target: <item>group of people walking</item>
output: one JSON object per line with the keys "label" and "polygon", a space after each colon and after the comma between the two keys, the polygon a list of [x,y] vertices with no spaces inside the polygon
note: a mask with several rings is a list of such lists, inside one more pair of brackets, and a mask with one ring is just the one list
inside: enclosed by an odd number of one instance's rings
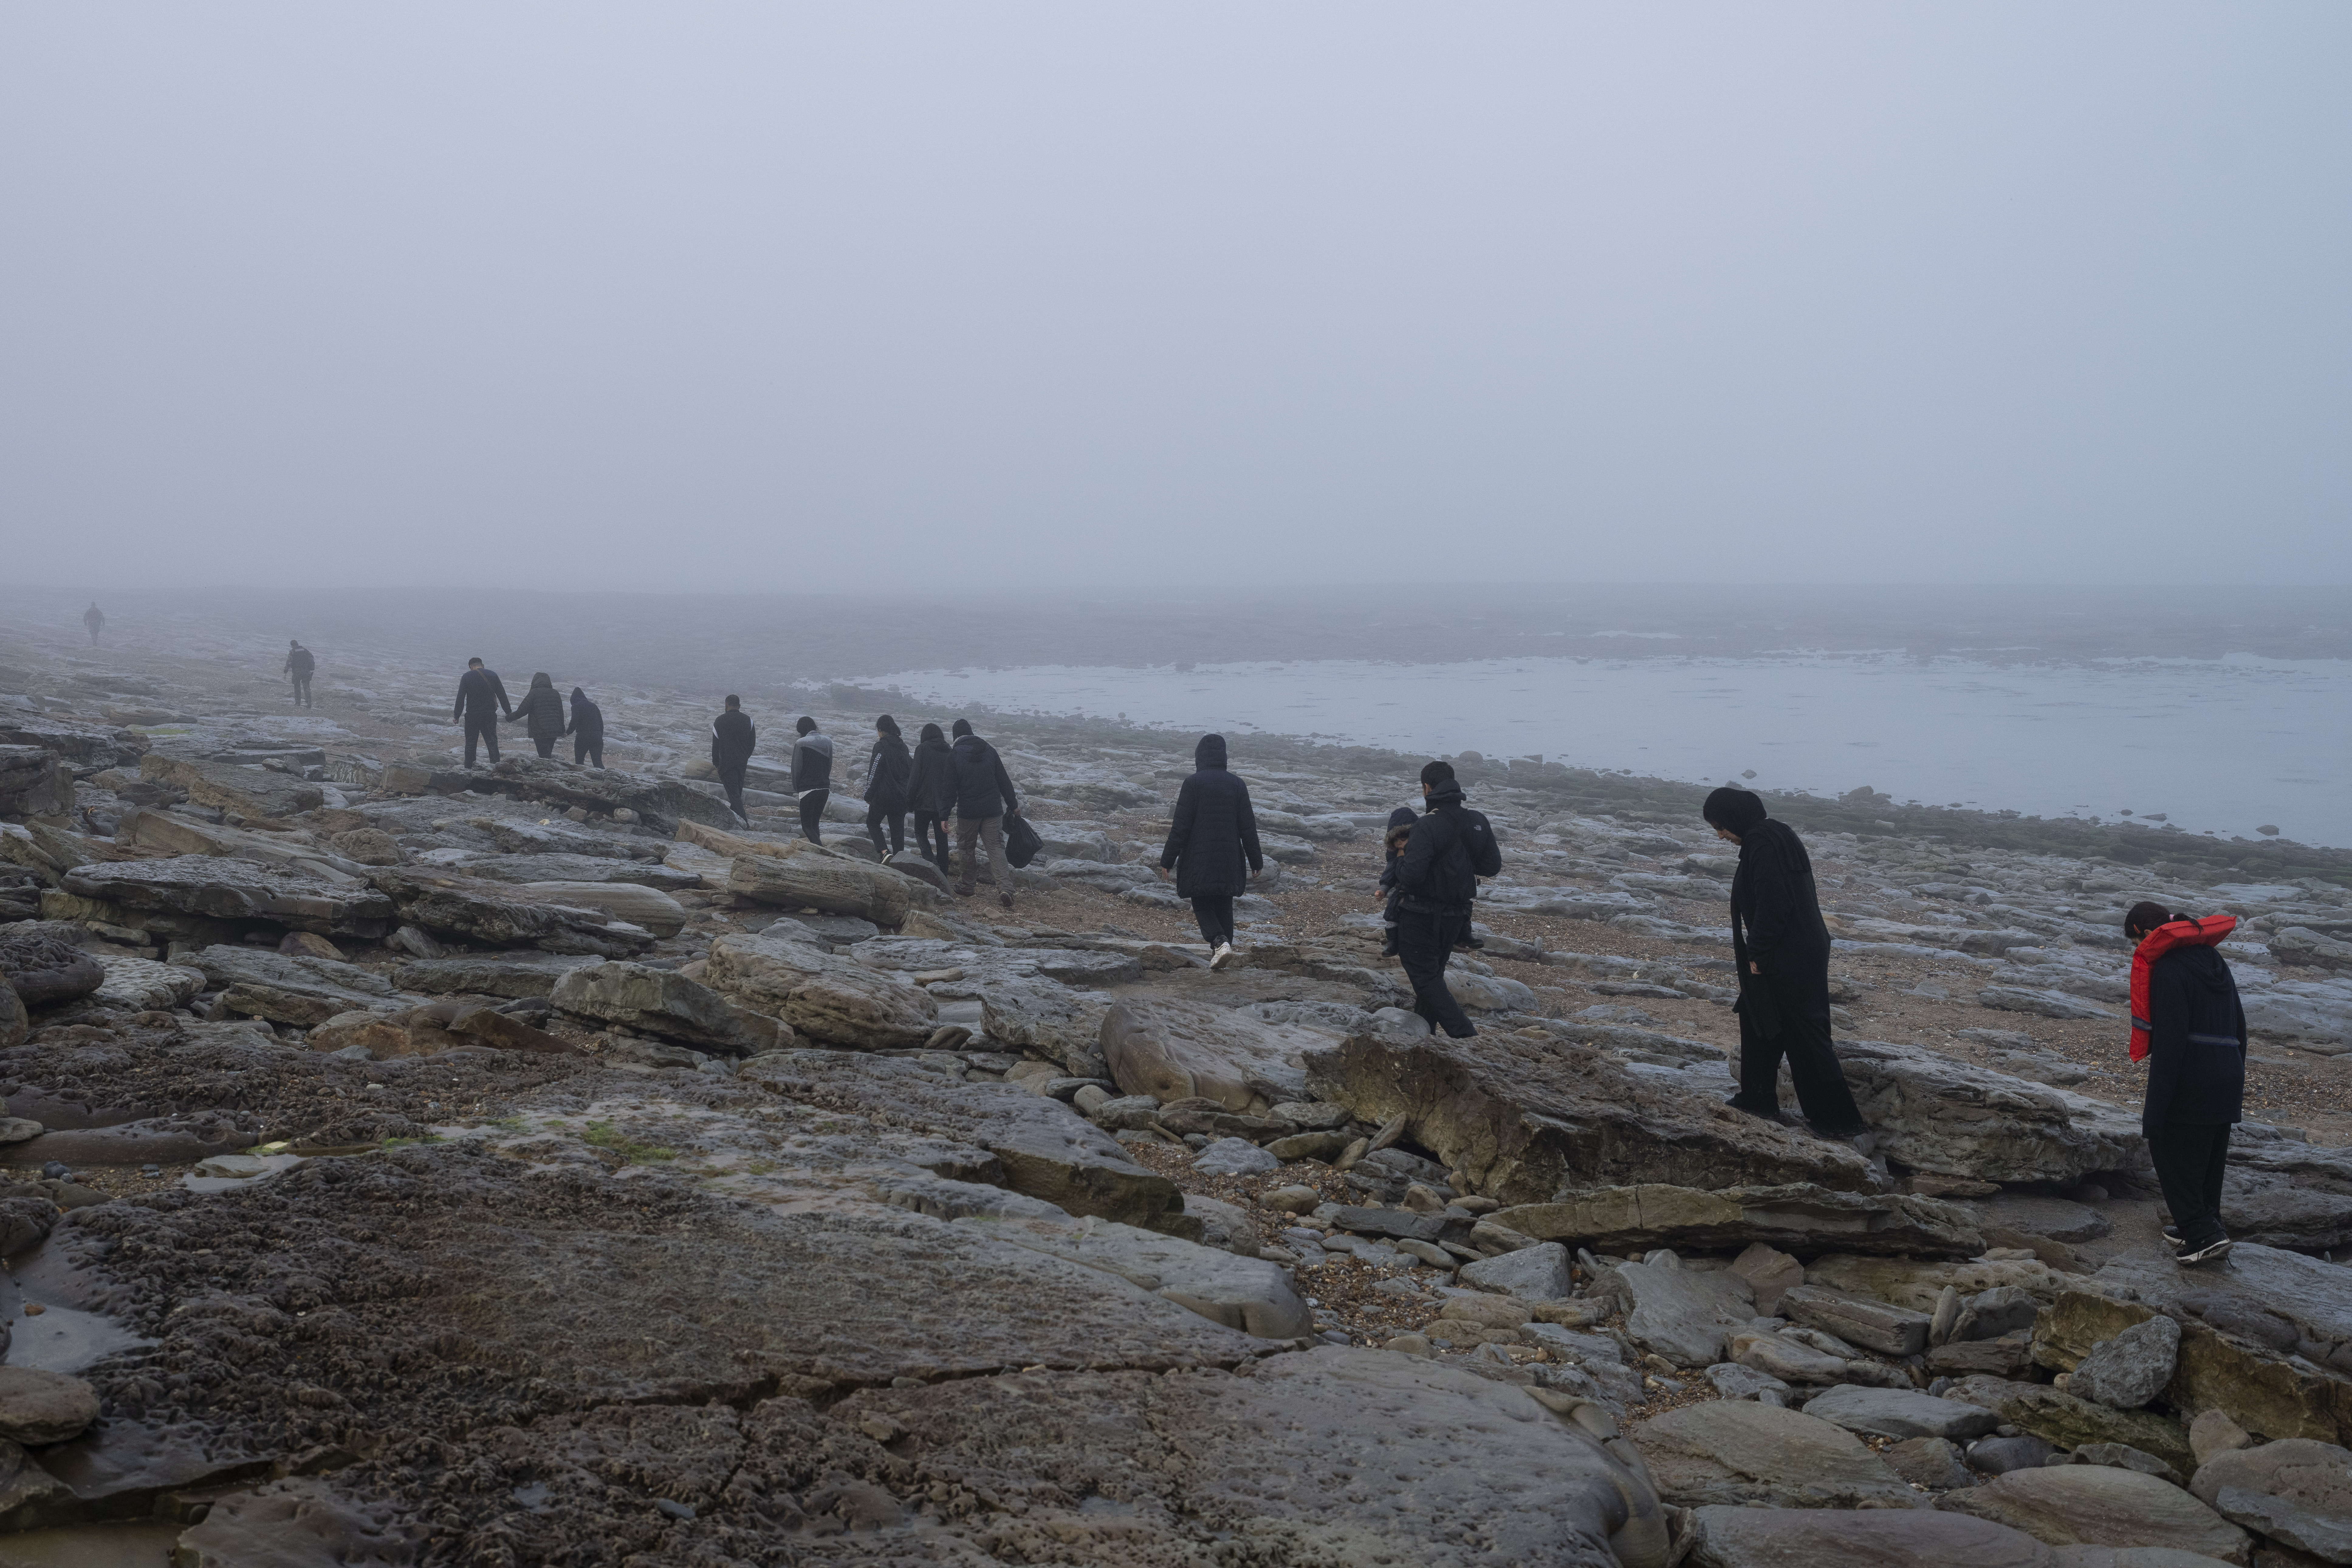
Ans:
{"label": "group of people walking", "polygon": [[574,764],[603,767],[604,721],[602,711],[579,685],[572,689],[569,712],[549,673],[536,671],[521,701],[511,703],[499,674],[478,657],[471,659],[459,681],[452,719],[465,727],[464,764],[469,770],[477,765],[478,748],[486,750],[488,763],[495,768],[499,759],[498,727],[500,721],[522,722],[540,757],[551,757],[560,738],[572,736]]}

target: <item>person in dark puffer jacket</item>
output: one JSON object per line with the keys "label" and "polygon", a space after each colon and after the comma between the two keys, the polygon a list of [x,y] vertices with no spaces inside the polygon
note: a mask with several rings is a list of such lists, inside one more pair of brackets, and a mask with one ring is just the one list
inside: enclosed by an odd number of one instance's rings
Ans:
{"label": "person in dark puffer jacket", "polygon": [[1445,966],[1454,948],[1468,943],[1477,877],[1499,874],[1501,857],[1490,826],[1482,814],[1467,809],[1452,765],[1441,760],[1425,764],[1420,775],[1428,809],[1415,823],[1394,873],[1399,891],[1396,941],[1398,956],[1415,994],[1415,1013],[1453,1037],[1473,1037],[1476,1030],[1444,981]]}
{"label": "person in dark puffer jacket", "polygon": [[583,688],[575,686],[571,698],[571,711],[565,732],[574,737],[574,765],[583,763],[603,769],[604,721],[600,707],[588,698]]}
{"label": "person in dark puffer jacket", "polygon": [[1227,769],[1227,744],[1223,735],[1207,734],[1195,744],[1195,770],[1181,785],[1158,871],[1164,881],[1173,870],[1177,893],[1192,901],[1197,923],[1211,952],[1210,968],[1222,969],[1234,957],[1233,900],[1246,890],[1247,879],[1262,874],[1264,864],[1247,785]]}
{"label": "person in dark puffer jacket", "polygon": [[540,757],[551,757],[556,742],[566,731],[562,699],[553,687],[551,677],[545,671],[534,673],[529,689],[509,716],[509,721],[522,721]]}
{"label": "person in dark puffer jacket", "polygon": [[740,825],[750,826],[743,797],[747,768],[756,748],[757,730],[741,708],[740,696],[730,694],[724,700],[723,712],[715,719],[711,727],[710,761]]}
{"label": "person in dark puffer jacket", "polygon": [[1003,847],[1003,817],[1018,809],[1018,798],[997,750],[974,733],[969,721],[960,719],[953,723],[954,741],[950,749],[958,788],[956,805],[959,880],[955,890],[961,896],[971,896],[975,890],[978,854],[984,844],[1002,907],[1013,908],[1012,870]]}
{"label": "person in dark puffer jacket", "polygon": [[[908,784],[913,762],[895,720],[886,713],[876,720],[877,740],[867,761],[867,782],[863,796],[868,806],[866,826],[876,849],[884,858],[903,849],[905,817],[908,807]],[[886,822],[889,830],[887,847],[883,830]]]}
{"label": "person in dark puffer jacket", "polygon": [[952,752],[940,727],[934,722],[924,724],[913,752],[906,794],[919,850],[937,866],[944,879],[952,876],[948,821],[954,815],[958,788]]}

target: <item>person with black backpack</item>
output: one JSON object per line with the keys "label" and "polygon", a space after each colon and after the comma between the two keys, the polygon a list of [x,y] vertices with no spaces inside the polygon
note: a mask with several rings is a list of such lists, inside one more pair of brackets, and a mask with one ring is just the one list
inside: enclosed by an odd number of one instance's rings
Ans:
{"label": "person with black backpack", "polygon": [[[912,758],[895,719],[886,713],[875,721],[877,740],[867,761],[867,780],[863,797],[869,806],[865,825],[878,856],[884,858],[904,848],[904,828]],[[889,830],[887,845],[883,830],[886,822]]]}
{"label": "person with black backpack", "polygon": [[1471,942],[1471,914],[1478,878],[1500,873],[1499,848],[1486,816],[1465,806],[1463,791],[1449,763],[1433,760],[1420,772],[1426,811],[1413,825],[1403,853],[1396,863],[1394,883],[1399,891],[1395,941],[1398,955],[1415,994],[1414,1012],[1453,1037],[1469,1037],[1477,1032],[1444,981],[1445,965],[1454,949]]}
{"label": "person with black backpack", "polygon": [[309,708],[312,706],[310,690],[315,664],[314,655],[296,640],[290,642],[289,650],[283,670],[292,680],[294,705]]}

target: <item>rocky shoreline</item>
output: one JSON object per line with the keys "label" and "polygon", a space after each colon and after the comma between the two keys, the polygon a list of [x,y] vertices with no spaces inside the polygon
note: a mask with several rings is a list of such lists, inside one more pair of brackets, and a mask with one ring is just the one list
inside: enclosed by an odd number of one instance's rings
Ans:
{"label": "rocky shoreline", "polygon": [[[119,1541],[190,1563],[1361,1563],[2145,1564],[2352,1562],[2352,864],[2337,852],[1897,807],[1875,795],[1773,804],[1808,834],[1836,933],[1840,1050],[1873,1133],[1857,1147],[1729,1112],[1728,871],[1686,785],[1465,757],[1458,764],[1507,857],[1454,982],[1482,1033],[1432,1041],[1377,945],[1377,830],[1419,759],[1265,740],[1236,744],[1274,864],[1242,908],[1246,962],[1213,973],[1151,865],[1191,737],[1008,715],[987,721],[1047,843],[1004,909],[954,898],[919,856],[873,854],[845,789],[810,847],[763,745],[743,831],[698,761],[709,704],[661,689],[603,691],[610,772],[523,756],[470,774],[455,763],[446,671],[387,656],[360,682],[323,668],[316,710],[292,711],[229,630],[165,654],[0,643],[0,1201],[12,1342],[0,1374],[0,1530]],[[2181,1271],[2164,1252],[2124,1037],[2122,909],[2138,897],[2242,916],[2234,963],[2257,1042],[2224,1217],[2242,1241],[2229,1268]],[[840,686],[814,711],[852,758],[883,697]],[[771,746],[796,710],[752,701]]]}

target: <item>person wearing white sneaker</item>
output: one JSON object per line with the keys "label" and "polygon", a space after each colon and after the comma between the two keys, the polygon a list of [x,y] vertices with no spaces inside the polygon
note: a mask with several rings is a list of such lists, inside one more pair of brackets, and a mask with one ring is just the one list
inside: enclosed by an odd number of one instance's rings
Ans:
{"label": "person wearing white sneaker", "polygon": [[2230,966],[2216,949],[2238,923],[2227,914],[2199,920],[2175,914],[2155,902],[2140,902],[2126,914],[2126,936],[2136,943],[2131,973],[2131,1059],[2147,1064],[2141,1128],[2173,1223],[2166,1236],[2183,1265],[2218,1261],[2232,1246],[2220,1217],[2231,1126],[2242,1118],[2247,1031],[2244,1013]]}
{"label": "person wearing white sneaker", "polygon": [[1197,924],[1211,952],[1210,967],[1221,970],[1235,959],[1233,900],[1246,889],[1248,879],[1261,875],[1264,862],[1247,785],[1227,769],[1227,745],[1223,736],[1209,733],[1195,745],[1195,771],[1181,785],[1159,868],[1161,880],[1173,879],[1178,895],[1192,901]]}

